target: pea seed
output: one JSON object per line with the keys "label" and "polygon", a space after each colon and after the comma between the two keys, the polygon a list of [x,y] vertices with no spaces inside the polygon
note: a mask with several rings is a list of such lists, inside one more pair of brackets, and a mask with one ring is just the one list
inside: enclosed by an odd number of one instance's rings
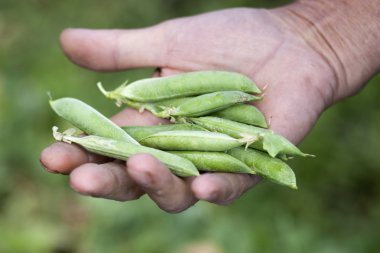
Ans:
{"label": "pea seed", "polygon": [[140,102],[150,102],[168,99],[178,97],[183,97],[204,94],[219,91],[230,91],[235,90],[250,93],[259,93],[261,92],[254,82],[249,78],[241,74],[223,71],[196,71],[172,76],[155,78],[149,78],[136,81],[128,85],[124,84],[113,91],[108,92],[104,90],[100,84],[97,85],[107,98],[115,99],[120,104],[126,100],[130,100]]}
{"label": "pea seed", "polygon": [[206,115],[211,113],[228,107],[235,104],[253,101],[259,100],[261,97],[254,96],[243,92],[237,91],[218,91],[220,92],[215,92],[198,96],[188,100],[181,104],[176,107],[169,107],[156,115],[160,116],[158,117],[167,118],[173,116],[177,116],[196,117]]}
{"label": "pea seed", "polygon": [[242,173],[255,174],[255,172],[251,169],[244,163],[237,159],[227,154],[220,152],[211,152],[189,151],[170,151],[170,153],[180,156],[189,160],[196,166],[198,170],[204,171],[215,172],[223,172]]}
{"label": "pea seed", "polygon": [[285,138],[277,134],[270,130],[232,121],[231,120],[208,116],[208,117],[193,118],[189,119],[196,124],[211,131],[215,131],[229,135],[235,138],[245,137],[249,143],[249,139],[257,140],[250,146],[260,150],[266,151],[273,157],[279,154],[289,155],[306,156],[311,156],[313,155],[306,154],[301,151],[293,144]]}
{"label": "pea seed", "polygon": [[271,157],[266,153],[249,148],[246,150],[243,148],[235,148],[227,151],[227,153],[243,162],[247,165],[258,174],[271,181],[279,184],[287,186],[293,189],[297,189],[296,181],[296,177],[293,171],[285,162],[280,159]]}
{"label": "pea seed", "polygon": [[238,104],[219,111],[215,112],[209,116],[211,116],[218,117],[250,125],[258,126],[264,128],[268,128],[264,115],[254,106],[252,105],[242,104]]}
{"label": "pea seed", "polygon": [[151,135],[140,140],[140,143],[146,146],[164,150],[187,151],[224,151],[236,147],[240,146],[244,144],[244,142],[221,133],[216,133],[204,131],[194,131],[179,130],[175,131],[169,131],[161,132]]}
{"label": "pea seed", "polygon": [[143,126],[124,126],[121,128],[125,131],[136,140],[139,141],[142,139],[154,134],[161,132],[168,131],[180,130],[195,131],[202,131],[206,130],[199,126],[191,124],[167,124],[165,125]]}
{"label": "pea seed", "polygon": [[58,115],[66,120],[87,134],[96,135],[115,139],[125,141],[139,145],[139,143],[130,136],[118,126],[106,117],[92,107],[85,103],[79,100],[72,98],[62,98],[55,100],[50,100],[50,104],[52,108]]}
{"label": "pea seed", "polygon": [[185,177],[188,176],[196,176],[200,174],[192,162],[182,157],[159,150],[134,144],[128,142],[92,135],[82,137],[79,137],[57,132],[57,128],[53,127],[53,134],[56,140],[71,143],[75,143],[81,146],[87,150],[94,153],[126,161],[132,155],[139,153],[147,153],[154,156],[163,163],[176,175]]}

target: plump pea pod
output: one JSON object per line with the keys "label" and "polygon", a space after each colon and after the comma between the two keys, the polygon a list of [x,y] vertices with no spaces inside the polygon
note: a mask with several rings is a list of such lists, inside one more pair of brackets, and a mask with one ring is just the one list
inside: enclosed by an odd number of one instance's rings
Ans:
{"label": "plump pea pod", "polygon": [[212,132],[202,131],[197,131],[177,130],[175,131],[169,131],[161,132],[151,135],[140,140],[140,144],[147,146],[163,150],[188,151],[224,151],[236,147],[240,146],[245,144],[245,142],[231,137],[225,134]]}
{"label": "plump pea pod", "polygon": [[171,153],[180,156],[189,160],[196,166],[198,170],[204,171],[217,172],[245,173],[252,174],[256,173],[244,163],[230,155],[220,152],[211,152],[189,151],[168,151]]}
{"label": "plump pea pod", "polygon": [[118,126],[106,117],[92,107],[85,103],[77,99],[71,98],[61,98],[56,100],[50,100],[50,104],[52,108],[58,115],[66,120],[79,129],[87,134],[100,136],[120,140],[125,141],[139,145],[141,145],[123,130]]}
{"label": "plump pea pod", "polygon": [[234,121],[246,124],[257,126],[264,128],[268,128],[268,126],[265,118],[263,114],[255,106],[246,104],[238,104],[216,112],[215,112],[209,116],[211,116],[228,119]]}
{"label": "plump pea pod", "polygon": [[191,124],[167,124],[165,125],[141,126],[124,126],[121,128],[125,131],[136,140],[139,141],[142,139],[154,134],[161,132],[168,131],[180,130],[195,131],[204,131],[205,129],[199,126]]}
{"label": "plump pea pod", "polygon": [[196,176],[200,174],[192,162],[186,159],[170,153],[159,150],[130,143],[131,142],[122,141],[93,135],[83,136],[84,137],[71,136],[72,132],[58,133],[56,126],[53,129],[53,134],[56,140],[71,143],[75,143],[81,146],[87,150],[94,153],[126,161],[132,155],[139,153],[147,153],[154,156],[163,163],[176,175],[185,177],[188,176]]}
{"label": "plump pea pod", "polygon": [[255,101],[261,99],[261,97],[255,96],[239,91],[219,91],[198,96],[188,100],[181,104],[175,107],[168,107],[161,112],[157,114],[159,117],[166,118],[176,116],[196,117],[206,115],[211,113],[228,107],[235,104],[248,102]]}
{"label": "plump pea pod", "polygon": [[285,162],[280,159],[271,157],[267,154],[263,152],[249,148],[246,150],[243,148],[235,148],[226,152],[230,155],[245,163],[247,165],[258,174],[276,183],[287,186],[293,189],[297,189],[296,181],[296,177],[293,171]]}
{"label": "plump pea pod", "polygon": [[238,73],[222,71],[197,71],[165,77],[159,77],[143,79],[133,82],[128,85],[124,84],[112,91],[108,92],[103,89],[99,83],[98,86],[107,98],[115,99],[120,104],[126,100],[130,100],[140,102],[151,102],[163,100],[171,98],[192,96],[219,91],[230,91],[235,90],[250,93],[262,93],[256,85],[250,78]]}
{"label": "plump pea pod", "polygon": [[277,156],[278,154],[282,155],[299,156],[312,156],[302,152],[293,144],[285,138],[279,135],[268,129],[261,128],[225,119],[214,117],[209,116],[207,117],[193,118],[189,119],[196,124],[207,129],[211,131],[215,131],[229,135],[235,138],[239,138],[244,137],[248,143],[251,139],[253,143],[250,146],[260,150],[263,150],[267,152],[273,157]]}

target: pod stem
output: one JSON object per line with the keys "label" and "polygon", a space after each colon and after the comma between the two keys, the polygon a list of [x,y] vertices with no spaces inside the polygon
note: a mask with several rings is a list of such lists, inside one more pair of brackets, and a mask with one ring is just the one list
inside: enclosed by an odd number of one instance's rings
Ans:
{"label": "pod stem", "polygon": [[47,95],[49,99],[49,101],[53,101],[53,99],[52,95],[50,91],[47,91]]}
{"label": "pod stem", "polygon": [[171,114],[175,114],[178,110],[178,108],[176,107],[172,107],[160,106],[160,110],[161,109],[163,110],[155,115],[161,118],[171,118],[174,116]]}
{"label": "pod stem", "polygon": [[58,141],[65,142],[71,144],[72,142],[71,138],[73,137],[75,138],[76,129],[72,128],[70,128],[61,133],[61,132],[58,131],[58,127],[57,126],[53,126],[52,130],[53,132],[53,137]]}
{"label": "pod stem", "polygon": [[121,95],[121,90],[127,85],[128,81],[125,81],[121,86],[117,88],[113,91],[106,91],[100,82],[97,83],[97,86],[102,93],[103,94],[108,98],[113,99],[117,102],[114,103],[119,107],[125,102],[125,98]]}
{"label": "pod stem", "polygon": [[99,82],[98,81],[97,86],[99,89],[103,94],[104,95],[108,98],[109,97],[109,93],[111,92],[106,91],[102,85],[102,84],[103,83]]}
{"label": "pod stem", "polygon": [[260,139],[262,137],[259,135],[255,135],[242,133],[242,134],[239,135],[243,138],[239,139],[239,140],[245,143],[246,143],[245,146],[245,150],[247,150],[249,146]]}

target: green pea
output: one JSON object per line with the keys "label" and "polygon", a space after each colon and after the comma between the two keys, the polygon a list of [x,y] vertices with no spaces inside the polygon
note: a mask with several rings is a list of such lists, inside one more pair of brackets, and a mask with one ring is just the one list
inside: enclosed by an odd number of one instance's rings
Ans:
{"label": "green pea", "polygon": [[252,105],[242,104],[238,104],[216,112],[215,112],[209,116],[211,116],[223,118],[242,123],[261,127],[266,128],[268,128],[265,117],[264,116],[256,107]]}
{"label": "green pea", "polygon": [[237,91],[218,91],[220,92],[215,92],[198,96],[188,100],[181,104],[176,107],[169,107],[158,114],[159,117],[166,118],[174,116],[178,116],[195,117],[206,115],[211,113],[228,107],[235,104],[247,102],[255,101],[260,99],[260,97],[254,96],[243,92]]}
{"label": "green pea", "polygon": [[248,148],[246,151],[244,148],[233,148],[235,149],[228,150],[227,153],[232,156],[243,162],[247,165],[258,174],[271,181],[279,184],[287,186],[293,189],[297,189],[296,181],[296,177],[293,171],[285,162],[280,159],[271,157],[267,154],[263,152]]}
{"label": "green pea", "polygon": [[159,150],[134,144],[128,142],[92,135],[82,137],[72,136],[71,133],[58,133],[56,127],[53,128],[53,134],[56,140],[71,143],[75,143],[81,146],[87,150],[94,153],[126,161],[132,155],[139,153],[146,153],[154,156],[163,163],[176,175],[185,177],[188,176],[196,176],[200,174],[192,162],[182,157]]}
{"label": "green pea", "polygon": [[225,134],[203,131],[194,131],[179,130],[175,131],[169,131],[161,132],[151,135],[140,140],[140,143],[146,146],[164,150],[187,151],[224,151],[236,147],[243,145],[245,143],[237,139],[231,137]]}
{"label": "green pea", "polygon": [[56,100],[50,100],[50,104],[52,108],[59,116],[63,118],[69,122],[74,126],[78,128],[87,134],[89,134],[101,136],[129,142],[139,145],[139,143],[130,136],[123,130],[118,126],[106,117],[96,110],[87,104],[77,99],[71,98],[61,98]]}
{"label": "green pea", "polygon": [[164,77],[149,78],[136,81],[128,85],[124,84],[113,91],[108,92],[103,89],[99,83],[98,86],[105,95],[107,97],[116,100],[118,104],[124,103],[126,99],[139,102],[150,102],[168,99],[171,98],[192,96],[219,91],[230,91],[235,90],[250,93],[260,93],[261,91],[251,79],[241,74],[237,73],[222,71],[199,71]]}
{"label": "green pea", "polygon": [[154,134],[161,132],[168,131],[180,130],[195,131],[204,131],[205,129],[199,126],[191,124],[167,124],[165,125],[141,126],[124,126],[121,128],[125,131],[136,140],[139,141],[142,139]]}
{"label": "green pea", "polygon": [[235,138],[246,138],[247,143],[251,140],[257,140],[250,146],[257,149],[267,151],[273,158],[279,154],[283,155],[310,156],[312,155],[306,154],[301,151],[293,144],[288,140],[280,135],[276,134],[272,131],[268,129],[261,128],[225,119],[214,117],[209,116],[207,117],[193,118],[189,119],[196,124],[211,131],[215,131],[229,135]]}
{"label": "green pea", "polygon": [[170,153],[180,156],[189,160],[196,166],[198,170],[204,171],[215,172],[221,172],[242,173],[255,174],[255,172],[251,169],[244,163],[237,159],[227,154],[220,152],[211,152],[189,151],[170,151]]}

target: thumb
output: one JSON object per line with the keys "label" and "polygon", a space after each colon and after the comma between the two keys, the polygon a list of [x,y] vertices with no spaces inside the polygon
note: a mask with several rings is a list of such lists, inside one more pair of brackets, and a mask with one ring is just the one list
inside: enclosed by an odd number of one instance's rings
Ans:
{"label": "thumb", "polygon": [[120,30],[119,29],[109,30],[72,29],[67,29],[62,32],[60,38],[61,46],[68,57],[77,64],[90,69],[97,70],[116,70],[139,67],[146,67],[165,66],[167,53],[168,37],[162,25],[158,25],[152,27],[140,29]]}

